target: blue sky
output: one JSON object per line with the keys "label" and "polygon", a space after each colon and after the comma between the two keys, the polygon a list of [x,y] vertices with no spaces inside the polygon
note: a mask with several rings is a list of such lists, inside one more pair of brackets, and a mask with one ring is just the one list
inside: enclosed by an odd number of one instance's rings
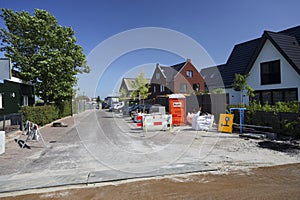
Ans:
{"label": "blue sky", "polygon": [[[220,64],[225,63],[234,45],[249,40],[262,36],[264,30],[278,31],[295,26],[300,24],[300,1],[296,0],[287,0],[283,1],[277,0],[229,0],[225,1],[209,0],[138,0],[113,0],[107,1],[97,0],[79,0],[75,1],[67,0],[28,0],[24,1],[16,0],[0,0],[0,7],[13,9],[18,11],[22,10],[33,12],[34,8],[45,9],[55,16],[60,24],[66,26],[71,26],[75,31],[78,44],[82,46],[86,55],[89,55],[94,48],[100,43],[121,32],[136,28],[147,27],[159,27],[174,30],[184,34],[198,42],[207,52],[216,64]],[[159,63],[167,65],[175,64],[183,61],[186,59],[174,54],[157,50],[146,49],[148,50],[132,52],[122,56],[113,62],[101,77],[96,92],[94,89],[90,91],[79,91],[91,95],[99,95],[103,98],[108,95],[113,93],[113,89],[122,76],[126,75],[134,67],[148,63]],[[4,23],[1,21],[0,26],[4,28]],[[150,73],[145,67],[145,73]]]}

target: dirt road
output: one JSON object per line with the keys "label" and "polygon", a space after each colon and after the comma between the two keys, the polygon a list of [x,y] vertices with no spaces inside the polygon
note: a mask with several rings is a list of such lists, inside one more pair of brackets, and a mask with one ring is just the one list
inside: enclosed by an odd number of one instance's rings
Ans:
{"label": "dirt road", "polygon": [[77,189],[71,189],[52,192],[45,192],[37,194],[31,194],[7,197],[2,199],[30,200],[35,199],[43,200],[48,199],[70,199],[74,200],[78,199],[82,200],[99,199],[273,199],[300,199],[300,164],[292,164],[280,166],[259,168],[247,171],[237,171],[227,174],[211,173],[173,176],[161,178],[156,178],[144,180],[125,182],[117,182],[109,183],[105,186],[84,187]]}

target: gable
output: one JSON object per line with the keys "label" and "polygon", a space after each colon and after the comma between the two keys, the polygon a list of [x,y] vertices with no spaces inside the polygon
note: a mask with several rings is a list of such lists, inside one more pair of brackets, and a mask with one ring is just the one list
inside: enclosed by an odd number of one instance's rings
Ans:
{"label": "gable", "polygon": [[[300,80],[299,75],[285,58],[278,50],[273,44],[270,40],[266,40],[264,44],[263,48],[261,48],[260,52],[256,58],[255,62],[254,62],[250,71],[250,75],[247,80],[249,85],[255,90],[262,90],[279,89],[290,88],[291,86],[296,87],[300,87]],[[261,76],[262,78],[261,71],[261,64],[264,63],[269,63],[274,61],[279,61],[280,69],[280,77],[279,82],[274,83],[264,84],[260,81],[262,81]]]}
{"label": "gable", "polygon": [[[151,79],[151,83],[160,83],[165,82],[166,78],[165,74],[161,68],[163,67],[159,66],[159,64],[157,64]],[[159,77],[157,77],[157,74],[159,74]]]}
{"label": "gable", "polygon": [[278,33],[267,31],[265,31],[263,35],[260,43],[250,61],[246,70],[246,74],[247,73],[251,70],[253,63],[254,63],[265,44],[267,40],[271,42],[274,46],[282,55],[289,63],[295,70],[300,76],[300,44],[299,46],[300,41],[299,40],[298,41],[296,36],[300,36],[300,34],[295,36],[291,35],[292,33],[288,34],[284,34],[283,35],[284,31]]}

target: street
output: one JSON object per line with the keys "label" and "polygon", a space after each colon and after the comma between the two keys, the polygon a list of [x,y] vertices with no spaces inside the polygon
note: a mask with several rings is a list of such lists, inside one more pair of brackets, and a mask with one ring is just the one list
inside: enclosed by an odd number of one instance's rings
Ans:
{"label": "street", "polygon": [[300,162],[299,153],[288,154],[258,147],[259,140],[247,140],[239,138],[236,134],[219,133],[214,130],[208,132],[194,131],[189,126],[175,127],[170,130],[162,131],[152,131],[146,132],[134,124],[130,118],[103,110],[90,110],[75,116],[60,120],[68,125],[68,127],[56,127],[46,126],[40,129],[48,147],[43,146],[42,142],[32,141],[28,142],[32,149],[21,149],[13,140],[7,143],[5,154],[0,156],[0,197],[7,192],[70,185],[87,185],[96,183],[179,174],[205,172],[216,172],[225,173],[237,170],[244,170],[264,166],[270,166]]}

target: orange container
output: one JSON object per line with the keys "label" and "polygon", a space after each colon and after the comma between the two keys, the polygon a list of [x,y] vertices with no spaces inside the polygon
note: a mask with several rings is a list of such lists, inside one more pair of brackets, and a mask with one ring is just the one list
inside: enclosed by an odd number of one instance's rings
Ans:
{"label": "orange container", "polygon": [[176,126],[185,125],[186,123],[186,100],[184,95],[180,94],[173,94],[169,96],[169,110],[171,115],[172,113],[172,124]]}

